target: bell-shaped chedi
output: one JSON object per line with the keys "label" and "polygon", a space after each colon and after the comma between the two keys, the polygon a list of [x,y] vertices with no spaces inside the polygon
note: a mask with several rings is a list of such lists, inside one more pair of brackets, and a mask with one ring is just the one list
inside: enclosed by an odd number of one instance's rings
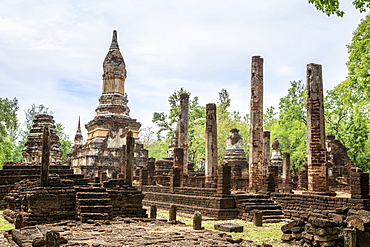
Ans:
{"label": "bell-shaped chedi", "polygon": [[228,163],[231,167],[231,174],[233,178],[237,178],[246,177],[248,176],[248,163],[246,159],[246,155],[244,150],[242,146],[243,142],[243,137],[239,134],[239,130],[234,128],[230,130],[230,135],[226,140],[226,149],[224,155],[224,161]]}
{"label": "bell-shaped chedi", "polygon": [[[125,161],[126,138],[128,131],[132,132],[137,143],[138,135],[141,124],[129,116],[129,111],[127,96],[125,92],[126,68],[124,60],[119,48],[117,37],[117,32],[113,30],[113,36],[109,50],[103,62],[102,89],[102,93],[99,99],[99,104],[96,110],[96,117],[85,125],[87,132],[87,141],[83,143],[80,127],[78,126],[75,139],[75,142],[67,159],[67,163],[72,166],[75,174],[83,174],[89,177],[97,177],[104,173],[109,178],[124,171]],[[141,149],[137,146],[135,146],[135,164],[139,163],[143,158]]]}
{"label": "bell-shaped chedi", "polygon": [[57,132],[54,119],[53,121],[53,116],[44,114],[39,114],[35,116],[33,121],[33,125],[27,138],[25,145],[25,147],[22,152],[24,162],[35,163],[41,163],[42,153],[42,144],[43,128],[47,125],[50,129],[50,155],[49,162],[61,162],[61,158],[63,153],[60,149],[59,137],[57,136]]}

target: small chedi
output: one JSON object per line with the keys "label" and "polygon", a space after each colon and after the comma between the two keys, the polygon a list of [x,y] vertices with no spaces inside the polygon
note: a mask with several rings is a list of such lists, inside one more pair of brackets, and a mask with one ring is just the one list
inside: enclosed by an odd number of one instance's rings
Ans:
{"label": "small chedi", "polygon": [[248,177],[248,163],[246,159],[246,155],[244,150],[242,146],[243,142],[243,137],[239,134],[239,130],[234,128],[230,130],[230,135],[226,141],[226,149],[224,155],[224,162],[228,163],[229,166],[231,166],[231,176],[233,188],[236,188],[244,186],[240,183],[240,179]]}
{"label": "small chedi", "polygon": [[272,166],[277,166],[279,174],[283,173],[282,172],[282,168],[283,160],[281,153],[281,148],[280,143],[278,139],[279,138],[274,138],[274,140],[272,144],[272,148],[271,163]]}
{"label": "small chedi", "polygon": [[61,162],[62,152],[60,149],[59,137],[57,135],[57,131],[54,124],[53,116],[48,115],[44,114],[39,114],[35,116],[33,121],[33,125],[29,135],[28,134],[27,140],[25,144],[25,148],[23,149],[22,154],[24,162],[33,163],[40,163],[42,154],[42,142],[43,128],[47,125],[50,129],[50,134],[51,134],[50,138],[51,142],[50,153],[50,158],[49,158],[51,162]]}
{"label": "small chedi", "polygon": [[114,31],[112,41],[108,53],[105,58],[103,64],[103,76],[102,95],[100,96],[95,118],[85,125],[88,136],[84,144],[81,132],[80,121],[79,123],[75,138],[75,142],[67,159],[67,163],[72,166],[75,174],[83,174],[88,177],[97,177],[104,173],[103,177],[112,178],[125,171],[125,166],[124,157],[126,146],[126,136],[129,130],[132,132],[137,144],[135,148],[135,157],[141,167],[145,162],[147,153],[138,142],[138,135],[141,124],[129,116],[130,110],[127,105],[128,101],[125,91],[125,82],[127,74],[124,60],[119,48],[116,31]]}

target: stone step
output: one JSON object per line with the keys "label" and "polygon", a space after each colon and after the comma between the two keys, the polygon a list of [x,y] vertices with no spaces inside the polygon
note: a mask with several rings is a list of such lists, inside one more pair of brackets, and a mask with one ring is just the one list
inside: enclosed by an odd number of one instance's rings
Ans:
{"label": "stone step", "polygon": [[283,210],[261,210],[261,211],[264,216],[271,215],[276,215],[274,216],[279,215],[284,215],[282,211]]}
{"label": "stone step", "polygon": [[97,220],[108,220],[109,218],[109,214],[107,213],[80,213],[78,217],[79,217],[79,218],[82,222],[86,222],[88,219]]}
{"label": "stone step", "polygon": [[106,192],[106,188],[96,187],[81,187],[77,189],[76,188],[77,192],[98,192],[96,193]]}
{"label": "stone step", "polygon": [[106,192],[77,192],[76,195],[77,200],[82,199],[90,199],[105,198],[109,198],[109,194]]}
{"label": "stone step", "polygon": [[245,211],[260,210],[281,210],[281,207],[280,206],[275,204],[271,205],[263,205],[256,204],[252,205],[243,205]]}
{"label": "stone step", "polygon": [[270,198],[266,195],[260,194],[234,194],[236,200],[251,199],[255,199],[259,198],[263,199],[267,199]]}
{"label": "stone step", "polygon": [[98,198],[81,199],[79,199],[81,198],[77,199],[77,204],[81,206],[84,205],[109,205],[111,204],[111,200],[108,198],[102,198],[96,199]]}
{"label": "stone step", "polygon": [[263,215],[263,220],[276,219],[280,219],[280,220],[285,218],[284,215]]}
{"label": "stone step", "polygon": [[83,213],[106,213],[110,214],[112,211],[112,206],[110,205],[98,205],[94,206],[88,205],[90,206],[79,206],[77,209],[78,212]]}
{"label": "stone step", "polygon": [[255,198],[257,199],[251,198],[253,199],[247,199],[237,200],[237,203],[241,204],[246,203],[263,204],[275,204],[275,202],[273,200],[266,198],[267,199],[263,198]]}

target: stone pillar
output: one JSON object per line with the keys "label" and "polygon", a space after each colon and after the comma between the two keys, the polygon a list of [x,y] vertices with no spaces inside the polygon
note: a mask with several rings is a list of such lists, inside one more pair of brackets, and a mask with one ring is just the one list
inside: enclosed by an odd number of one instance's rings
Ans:
{"label": "stone pillar", "polygon": [[261,211],[256,211],[258,210],[254,211],[253,220],[254,225],[257,226],[262,226],[263,224],[263,215]]}
{"label": "stone pillar", "polygon": [[127,151],[126,156],[126,164],[125,181],[127,185],[132,186],[132,179],[134,163],[134,151],[135,139],[134,139],[132,131],[130,131],[127,133],[126,140]]}
{"label": "stone pillar", "polygon": [[177,209],[176,205],[172,205],[170,206],[169,215],[169,221],[176,221]]}
{"label": "stone pillar", "polygon": [[206,158],[205,165],[205,182],[208,183],[213,183],[216,173],[216,169],[218,161],[217,138],[217,132],[216,109],[216,104],[212,103],[206,105],[206,147],[205,154]]}
{"label": "stone pillar", "polygon": [[217,173],[217,193],[219,194],[226,195],[230,195],[231,185],[231,168],[227,163],[220,166],[218,166]]}
{"label": "stone pillar", "polygon": [[202,228],[202,214],[198,211],[197,210],[194,214],[193,221],[193,230],[201,230]]}
{"label": "stone pillar", "polygon": [[153,180],[153,178],[155,175],[155,158],[154,158],[151,157],[147,159],[146,163],[148,174],[148,183],[151,184],[152,184]]}
{"label": "stone pillar", "polygon": [[189,94],[180,94],[180,109],[179,130],[179,134],[178,147],[183,149],[183,163],[181,171],[181,175],[182,174],[188,175],[188,125],[189,99]]}
{"label": "stone pillar", "polygon": [[141,190],[143,186],[148,185],[148,171],[145,169],[140,169],[140,173],[139,178],[140,186]]}
{"label": "stone pillar", "polygon": [[251,100],[250,104],[251,108],[250,113],[250,141],[249,164],[249,190],[256,192],[262,189],[263,181],[262,173],[263,165],[263,58],[260,58],[260,56],[252,56],[251,75]]}
{"label": "stone pillar", "polygon": [[286,186],[290,184],[290,153],[288,152],[284,152],[283,155],[283,163],[282,178],[282,182],[284,186]]}
{"label": "stone pillar", "polygon": [[265,177],[267,176],[268,168],[269,164],[270,166],[270,131],[264,131],[263,134],[263,177]]}
{"label": "stone pillar", "polygon": [[50,131],[49,126],[44,126],[43,130],[42,147],[42,155],[41,170],[40,183],[42,187],[47,187],[49,183],[48,178],[49,180],[49,168],[50,148]]}
{"label": "stone pillar", "polygon": [[171,168],[170,177],[170,193],[174,193],[175,191],[174,187],[180,187],[180,169],[176,167],[172,167],[174,168]]}
{"label": "stone pillar", "polygon": [[327,192],[328,190],[327,182],[326,149],[324,114],[323,89],[322,72],[322,65],[311,63],[307,65],[307,90],[308,94],[307,101],[307,152],[308,174],[308,192]]}
{"label": "stone pillar", "polygon": [[150,218],[156,219],[157,217],[157,206],[156,205],[152,205],[150,208]]}
{"label": "stone pillar", "polygon": [[24,219],[22,214],[17,214],[15,220],[14,224],[15,228],[16,229],[20,229],[24,227]]}

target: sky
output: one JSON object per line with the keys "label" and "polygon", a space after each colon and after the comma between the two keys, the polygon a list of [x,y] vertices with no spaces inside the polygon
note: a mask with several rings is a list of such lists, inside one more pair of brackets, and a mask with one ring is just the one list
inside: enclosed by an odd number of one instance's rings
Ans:
{"label": "sky", "polygon": [[266,0],[262,1],[240,0],[155,0],[61,0],[57,1],[43,0],[1,0],[0,8],[0,98],[17,98],[19,102],[18,117],[23,122],[25,118],[24,111],[33,105],[43,104],[53,111],[55,121],[64,125],[66,134],[73,140],[80,115],[82,126],[94,118],[102,83],[102,64],[110,45],[113,30],[117,30],[120,48],[126,64],[127,74],[125,90],[128,95],[131,118],[137,119],[144,127],[153,125],[151,121],[153,112],[169,112],[168,97],[182,87],[191,93],[191,97],[198,96],[201,105],[218,102],[218,93],[224,88],[230,93],[231,110],[239,111],[242,115],[249,113],[251,56],[259,55],[264,58],[264,107],[278,106],[280,98],[285,96],[292,80],[305,80],[305,71],[307,63],[318,63],[323,65],[324,90],[329,90],[346,78],[347,71],[346,64],[348,57],[346,45],[350,43],[353,32],[365,14],[358,13],[348,1],[343,1],[341,7],[346,13],[343,18],[333,16],[329,17],[315,9],[307,0]]}

